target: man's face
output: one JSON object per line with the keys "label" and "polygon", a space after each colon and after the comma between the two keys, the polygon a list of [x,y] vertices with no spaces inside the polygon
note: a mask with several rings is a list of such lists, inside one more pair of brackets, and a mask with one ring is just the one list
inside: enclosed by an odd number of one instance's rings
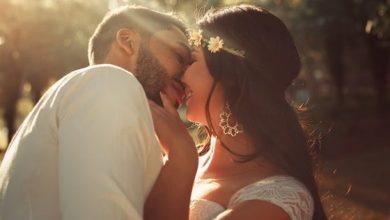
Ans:
{"label": "man's face", "polygon": [[185,34],[175,27],[171,28],[173,29],[157,31],[147,40],[143,41],[139,48],[137,62],[135,72],[139,81],[143,86],[148,97],[150,99],[161,105],[160,92],[164,92],[175,106],[179,106],[183,100],[184,94],[183,88],[180,82],[180,78],[188,64],[190,59],[190,52]]}

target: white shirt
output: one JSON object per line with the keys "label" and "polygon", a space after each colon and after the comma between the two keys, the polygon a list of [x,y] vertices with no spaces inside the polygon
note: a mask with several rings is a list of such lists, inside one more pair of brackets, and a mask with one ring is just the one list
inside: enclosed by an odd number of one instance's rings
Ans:
{"label": "white shirt", "polygon": [[144,202],[162,166],[161,150],[154,132],[149,106],[142,87],[133,75],[125,70],[112,65],[96,65],[72,72],[60,80],[48,90],[22,124],[11,143],[0,167],[0,220],[7,220],[107,220],[135,220],[142,219]]}

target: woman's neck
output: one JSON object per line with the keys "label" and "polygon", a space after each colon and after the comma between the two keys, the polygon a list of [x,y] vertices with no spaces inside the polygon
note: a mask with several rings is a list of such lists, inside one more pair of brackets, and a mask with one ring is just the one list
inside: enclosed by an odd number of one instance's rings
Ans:
{"label": "woman's neck", "polygon": [[236,141],[227,141],[223,140],[223,142],[219,139],[213,136],[214,140],[212,143],[215,146],[211,146],[213,151],[210,162],[205,173],[204,177],[216,178],[220,178],[232,176],[239,174],[246,171],[254,171],[260,167],[253,162],[243,163],[238,163],[234,160],[235,156],[224,147],[226,147],[236,153],[243,154],[248,154],[248,150],[243,150],[247,147],[244,147],[242,142]]}
{"label": "woman's neck", "polygon": [[224,147],[228,148],[233,152],[244,155],[249,155],[253,153],[248,142],[243,136],[241,139],[232,140],[231,138],[226,140],[221,140],[215,137],[211,137],[214,138],[211,147],[213,151],[211,155],[210,161],[206,169],[201,178],[204,179],[221,179],[233,177],[250,174],[266,177],[272,175],[280,173],[276,168],[268,163],[261,161],[257,159],[247,162],[243,163],[237,162],[233,159],[239,160],[240,158],[236,157]]}

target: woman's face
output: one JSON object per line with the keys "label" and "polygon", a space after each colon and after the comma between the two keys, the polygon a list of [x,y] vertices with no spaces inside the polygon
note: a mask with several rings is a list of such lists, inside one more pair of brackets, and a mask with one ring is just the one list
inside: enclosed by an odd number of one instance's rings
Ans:
{"label": "woman's face", "polygon": [[[195,48],[191,55],[192,60],[191,64],[187,69],[182,78],[182,81],[185,85],[185,89],[186,97],[185,101],[187,108],[187,119],[191,121],[196,122],[207,125],[207,122],[205,108],[207,100],[213,84],[213,79],[208,69],[203,52],[201,48]],[[213,121],[213,116],[218,115],[221,111],[223,107],[223,95],[221,86],[217,83],[216,87],[213,93],[211,98],[209,107],[211,116]]]}

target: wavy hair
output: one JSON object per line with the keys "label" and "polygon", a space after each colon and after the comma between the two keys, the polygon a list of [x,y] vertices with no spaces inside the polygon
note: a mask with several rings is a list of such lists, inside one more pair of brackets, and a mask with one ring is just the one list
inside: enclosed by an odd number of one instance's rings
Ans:
{"label": "wavy hair", "polygon": [[220,36],[227,47],[245,51],[245,58],[238,56],[223,50],[217,53],[212,53],[205,48],[203,50],[208,69],[214,80],[206,105],[206,114],[209,129],[213,135],[216,135],[212,126],[209,105],[216,83],[221,84],[227,102],[230,106],[235,119],[242,125],[255,146],[255,153],[248,155],[241,155],[235,152],[233,146],[222,145],[242,162],[251,161],[258,158],[264,159],[280,168],[303,183],[311,193],[315,204],[314,219],[326,219],[320,199],[314,176],[313,165],[308,143],[304,131],[299,122],[297,114],[285,99],[285,91],[292,82],[298,75],[301,67],[300,59],[293,40],[287,28],[281,20],[266,10],[261,8],[249,5],[238,5],[210,11],[197,22],[199,28],[203,30],[203,36],[207,37]]}

